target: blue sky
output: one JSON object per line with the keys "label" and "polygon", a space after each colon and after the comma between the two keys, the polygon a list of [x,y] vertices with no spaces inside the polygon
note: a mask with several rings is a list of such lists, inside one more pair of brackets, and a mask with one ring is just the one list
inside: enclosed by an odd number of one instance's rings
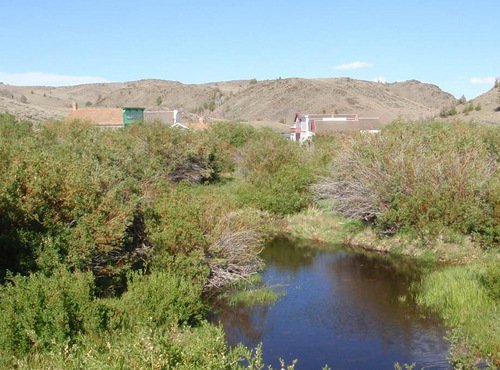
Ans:
{"label": "blue sky", "polygon": [[259,80],[294,77],[311,78],[347,77],[371,81],[379,80],[389,82],[413,79],[434,84],[458,97],[464,95],[471,99],[489,90],[500,75],[500,0],[477,0],[473,2],[461,0],[357,0],[345,1],[307,0],[214,0],[120,1],[0,0],[0,82],[16,85],[41,85],[58,86],[97,82],[123,82],[151,78],[179,81],[186,84],[255,78]]}

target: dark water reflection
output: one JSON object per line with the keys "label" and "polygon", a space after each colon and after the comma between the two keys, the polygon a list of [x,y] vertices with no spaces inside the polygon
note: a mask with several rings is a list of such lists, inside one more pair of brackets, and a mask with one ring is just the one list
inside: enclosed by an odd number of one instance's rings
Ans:
{"label": "dark water reflection", "polygon": [[448,368],[447,358],[448,344],[444,339],[445,331],[438,321],[416,310],[410,299],[401,299],[407,295],[410,283],[417,278],[419,272],[389,260],[384,261],[377,258],[340,249],[332,251],[296,247],[291,241],[281,240],[270,244],[262,254],[267,266],[263,279],[269,284],[282,286],[286,293],[276,304],[264,307],[220,307],[214,311],[214,321],[222,321],[230,344],[234,345],[240,342],[251,347],[263,342],[263,355],[265,363],[279,369],[279,357],[283,358],[289,363],[298,358],[297,369],[321,369],[326,363],[333,369],[394,369],[394,362],[409,363],[417,362],[416,368]]}

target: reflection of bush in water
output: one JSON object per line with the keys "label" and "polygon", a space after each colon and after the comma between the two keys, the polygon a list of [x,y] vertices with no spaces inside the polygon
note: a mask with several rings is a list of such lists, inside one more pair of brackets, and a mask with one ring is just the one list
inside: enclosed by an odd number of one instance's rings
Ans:
{"label": "reflection of bush in water", "polygon": [[277,267],[285,267],[290,270],[295,271],[311,264],[316,251],[306,247],[308,241],[292,239],[284,235],[282,236],[278,236],[267,243],[264,249],[261,253],[261,256],[266,263],[272,262]]}
{"label": "reflection of bush in water", "polygon": [[234,346],[241,342],[250,347],[254,347],[258,345],[261,339],[265,326],[265,322],[270,306],[260,305],[250,307],[240,304],[231,307],[221,304],[215,309],[210,321],[217,323],[218,322],[223,324],[226,335],[229,345]]}

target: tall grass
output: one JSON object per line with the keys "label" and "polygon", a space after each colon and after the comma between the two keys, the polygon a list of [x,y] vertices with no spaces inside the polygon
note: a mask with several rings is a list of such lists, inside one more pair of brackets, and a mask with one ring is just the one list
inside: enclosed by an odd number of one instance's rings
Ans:
{"label": "tall grass", "polygon": [[[444,320],[446,324],[453,328],[449,338],[452,342],[451,359],[457,366],[461,364],[466,367],[485,360],[493,364],[500,365],[500,312],[497,299],[493,298],[490,289],[481,282],[492,277],[482,265],[448,267],[425,276],[419,289],[418,303],[437,311]],[[464,361],[469,365],[463,365]]]}

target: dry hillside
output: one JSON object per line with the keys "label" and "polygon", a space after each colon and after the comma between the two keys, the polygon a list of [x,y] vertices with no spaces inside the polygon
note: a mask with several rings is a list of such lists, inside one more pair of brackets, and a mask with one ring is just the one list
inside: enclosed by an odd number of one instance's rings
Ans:
{"label": "dry hillside", "polygon": [[[433,85],[422,83],[414,80],[403,82],[384,84],[347,78],[313,79],[290,78],[262,81],[250,80],[218,82],[193,85],[161,80],[144,80],[122,83],[110,83],[88,84],[64,87],[47,87],[41,86],[25,87],[0,84],[0,111],[8,111],[19,118],[40,122],[52,119],[62,119],[68,115],[72,101],[77,101],[80,107],[110,107],[135,106],[144,107],[148,110],[162,110],[181,109],[185,121],[197,121],[200,116],[208,120],[239,120],[269,125],[279,129],[292,121],[295,113],[325,113],[335,111],[339,113],[357,113],[363,116],[379,116],[383,124],[398,118],[416,120],[437,117],[442,108],[457,104],[457,99]],[[500,113],[494,110],[500,105],[497,100],[497,89],[493,89],[473,100],[475,104],[480,103],[482,109],[468,113],[471,119],[483,121],[500,122]],[[463,112],[459,105],[456,110]]]}
{"label": "dry hillside", "polygon": [[[456,117],[468,121],[482,123],[500,124],[500,88],[494,87],[485,93],[471,100],[466,104],[458,104],[456,108],[458,113]],[[472,110],[466,109],[472,107]]]}

